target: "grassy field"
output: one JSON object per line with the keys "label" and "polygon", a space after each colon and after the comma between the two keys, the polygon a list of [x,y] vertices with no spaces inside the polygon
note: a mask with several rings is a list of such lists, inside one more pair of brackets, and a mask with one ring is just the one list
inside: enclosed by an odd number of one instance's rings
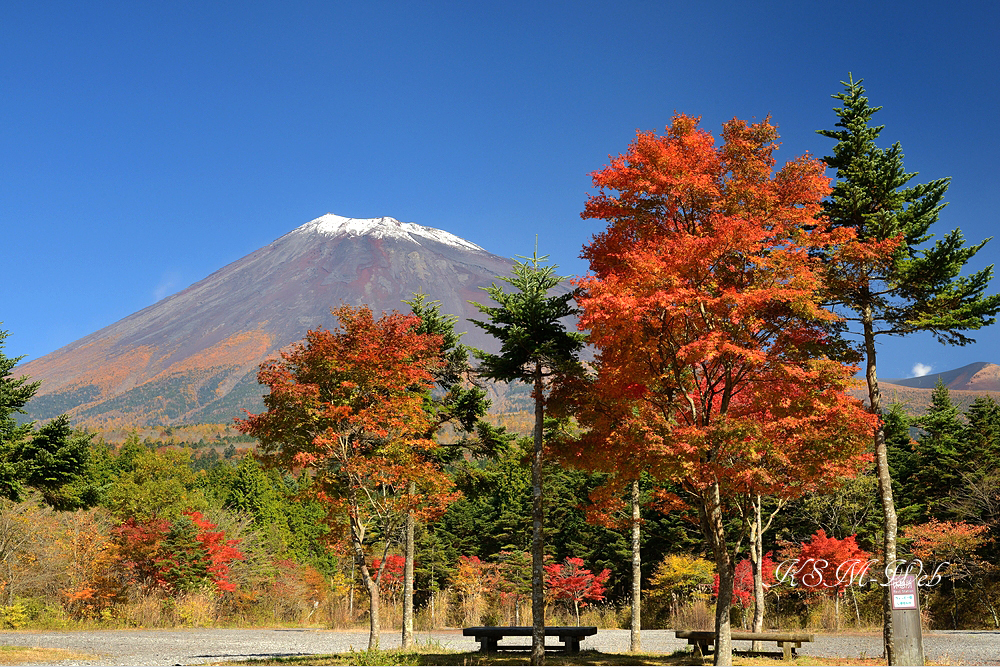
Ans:
{"label": "grassy field", "polygon": [[97,659],[97,656],[60,649],[13,646],[0,646],[0,665],[43,664],[53,664],[64,661],[89,660]]}
{"label": "grassy field", "polygon": [[[375,651],[356,651],[338,654],[305,656],[272,660],[259,660],[219,663],[229,665],[448,665],[488,666],[493,665],[529,665],[528,653],[515,653],[505,652],[490,654],[475,652],[449,652],[436,649],[426,651],[407,651],[397,650]],[[546,657],[546,665],[591,665],[598,666],[637,665],[711,665],[711,658],[700,659],[685,651],[671,654],[616,653],[603,653],[596,651],[582,651],[576,654],[548,653]],[[737,652],[734,656],[734,665],[777,666],[794,665],[879,665],[884,663],[876,658],[868,659],[819,658],[814,656],[800,656],[789,662],[776,657],[742,655]]]}

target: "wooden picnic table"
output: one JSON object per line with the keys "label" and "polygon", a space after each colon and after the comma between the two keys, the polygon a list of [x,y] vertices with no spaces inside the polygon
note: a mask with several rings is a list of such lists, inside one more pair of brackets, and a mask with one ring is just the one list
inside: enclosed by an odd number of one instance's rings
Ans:
{"label": "wooden picnic table", "polygon": [[[530,650],[532,646],[516,645],[508,645],[500,646],[498,642],[508,636],[526,636],[531,637],[533,628],[529,626],[481,626],[463,629],[463,636],[473,636],[480,644],[480,651],[484,653],[496,652],[502,650]],[[568,653],[578,653],[580,649],[580,640],[597,634],[597,626],[545,626],[545,636],[557,636],[562,643],[563,647],[545,647],[549,648],[562,648]]]}
{"label": "wooden picnic table", "polygon": [[[730,634],[733,641],[757,641],[776,642],[781,649],[785,660],[790,660],[795,653],[795,649],[801,648],[802,643],[815,641],[813,633],[777,631],[759,633],[734,631]],[[676,630],[675,637],[688,640],[688,644],[693,645],[697,654],[703,656],[712,653],[715,640],[715,631],[708,631]]]}

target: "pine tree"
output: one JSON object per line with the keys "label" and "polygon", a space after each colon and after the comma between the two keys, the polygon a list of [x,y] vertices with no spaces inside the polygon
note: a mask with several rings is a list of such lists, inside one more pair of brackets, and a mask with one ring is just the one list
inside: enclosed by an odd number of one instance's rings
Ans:
{"label": "pine tree", "polygon": [[924,431],[917,441],[915,452],[915,469],[912,477],[905,486],[909,489],[910,498],[917,500],[921,510],[914,519],[919,522],[925,522],[932,518],[940,520],[951,518],[945,507],[950,492],[961,484],[961,475],[964,465],[961,454],[964,427],[958,418],[958,409],[951,401],[949,391],[939,378],[932,394],[931,405],[926,414],[913,421]]}
{"label": "pine tree", "polygon": [[883,417],[883,429],[887,452],[887,460],[892,482],[894,504],[897,508],[898,517],[904,525],[916,522],[923,508],[910,494],[910,481],[918,466],[918,458],[914,448],[914,442],[910,434],[910,429],[914,419],[907,414],[902,404],[893,402]]}
{"label": "pine tree", "polygon": [[[430,418],[425,438],[431,441],[439,429],[447,423],[453,423],[467,434],[472,433],[489,408],[485,390],[477,386],[467,386],[466,382],[472,373],[469,358],[470,348],[460,343],[461,334],[455,331],[456,316],[441,314],[439,301],[427,301],[426,295],[418,293],[410,300],[404,301],[421,321],[415,330],[421,334],[439,336],[441,340],[440,353],[442,363],[432,371],[437,392],[425,391],[424,408]],[[413,626],[414,610],[415,520],[412,512],[407,516],[405,528],[405,561],[403,577],[403,609],[401,647],[406,650],[414,646]],[[410,494],[416,493],[411,481]]]}
{"label": "pine tree", "polygon": [[270,528],[283,533],[287,533],[287,522],[282,511],[280,494],[273,486],[257,460],[252,456],[245,456],[236,470],[225,500],[226,509],[242,512],[250,516],[254,525],[263,528]]}
{"label": "pine tree", "polygon": [[44,500],[55,509],[67,510],[92,505],[96,502],[96,490],[84,480],[89,454],[90,436],[73,430],[66,415],[58,417],[36,431],[33,422],[18,423],[13,415],[24,414],[24,408],[40,387],[40,382],[31,382],[27,376],[15,378],[9,374],[23,357],[8,358],[1,350],[8,333],[0,329],[0,496],[19,501],[26,485],[41,492]]}
{"label": "pine tree", "polygon": [[208,566],[202,546],[198,540],[198,528],[188,515],[183,515],[173,521],[164,539],[160,550],[162,555],[155,561],[159,571],[159,577],[168,591],[181,593],[196,590],[208,577]]}
{"label": "pine tree", "polygon": [[980,395],[969,407],[965,413],[967,424],[962,441],[963,454],[977,475],[1000,467],[1000,404],[990,395]]}
{"label": "pine tree", "polygon": [[[818,133],[837,141],[832,155],[823,160],[836,171],[836,183],[823,211],[833,225],[855,230],[857,243],[845,244],[829,255],[829,300],[862,336],[870,405],[873,414],[881,414],[881,400],[876,375],[876,336],[930,332],[942,343],[963,345],[974,341],[965,333],[993,323],[1000,306],[1000,295],[984,295],[992,276],[992,265],[967,277],[960,275],[966,264],[987,242],[966,246],[961,231],[956,229],[928,248],[931,225],[938,220],[950,179],[944,177],[925,184],[909,185],[916,174],[904,171],[902,150],[898,142],[886,151],[875,144],[884,126],[871,126],[871,118],[882,107],[870,107],[860,80],[849,78],[844,91],[833,96],[844,105],[834,109],[839,118],[836,130],[822,130]],[[884,556],[887,561],[895,560],[897,523],[883,429],[877,428],[874,438],[880,497],[884,514]],[[890,605],[886,587],[883,607],[885,652],[889,663],[894,664]],[[873,256],[888,246],[896,248],[886,261],[873,260]]]}
{"label": "pine tree", "polygon": [[522,381],[532,386],[535,405],[534,442],[532,465],[533,502],[532,507],[532,604],[533,624],[531,665],[544,664],[544,544],[543,540],[544,508],[542,484],[545,383],[547,377],[577,371],[579,367],[578,354],[584,345],[585,335],[567,331],[562,319],[577,313],[571,303],[573,294],[549,296],[549,291],[562,282],[552,266],[545,266],[546,256],[539,258],[536,252],[531,259],[516,262],[511,276],[501,279],[516,290],[509,293],[495,283],[485,290],[499,306],[475,305],[489,320],[472,322],[502,342],[500,354],[481,353],[477,355],[481,361],[480,371],[483,377],[503,382]]}
{"label": "pine tree", "polygon": [[72,430],[68,415],[61,415],[38,429],[31,437],[22,440],[11,448],[10,458],[20,463],[25,484],[39,491],[48,505],[59,510],[70,510],[90,506],[96,503],[97,491],[94,484],[86,479],[89,459],[91,435]]}
{"label": "pine tree", "polygon": [[3,344],[8,335],[7,331],[0,330],[0,496],[12,499],[18,499],[23,489],[21,467],[11,454],[11,448],[29,436],[34,425],[30,423],[19,424],[13,415],[25,413],[23,409],[40,387],[41,382],[30,382],[27,376],[15,378],[9,374],[23,357],[8,358],[3,352]]}

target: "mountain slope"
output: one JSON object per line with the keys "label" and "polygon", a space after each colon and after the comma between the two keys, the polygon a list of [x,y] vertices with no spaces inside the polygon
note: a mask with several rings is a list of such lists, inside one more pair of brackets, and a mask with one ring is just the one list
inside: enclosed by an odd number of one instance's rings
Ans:
{"label": "mountain slope", "polygon": [[[913,378],[895,379],[879,378],[879,385],[882,396],[883,408],[892,403],[901,403],[908,413],[915,415],[924,414],[930,405],[933,390],[939,378],[949,390],[952,401],[962,412],[980,396],[986,394],[1000,401],[1000,365],[984,362],[978,362],[955,369]],[[848,392],[867,404],[868,398],[867,390],[863,385],[863,379],[860,386]]]}
{"label": "mountain slope", "polygon": [[925,376],[902,379],[884,379],[879,382],[914,388],[933,389],[939,379],[947,387],[952,390],[989,391],[1000,391],[1000,365],[984,362],[978,362],[956,369],[939,373],[931,373]]}
{"label": "mountain slope", "polygon": [[402,302],[419,290],[442,302],[442,311],[459,315],[458,329],[468,331],[462,342],[479,347],[492,347],[493,341],[464,320],[480,315],[467,301],[488,299],[480,288],[509,273],[512,263],[448,232],[388,218],[354,219],[327,214],[306,224],[172,296],[39,359],[26,363],[17,371],[42,381],[42,388],[29,406],[32,418],[43,419],[68,411],[77,423],[100,427],[229,421],[245,408],[260,409],[261,391],[254,378],[259,364],[285,346],[304,337],[306,330],[336,325],[330,310],[342,303],[371,306],[375,311],[408,310]]}

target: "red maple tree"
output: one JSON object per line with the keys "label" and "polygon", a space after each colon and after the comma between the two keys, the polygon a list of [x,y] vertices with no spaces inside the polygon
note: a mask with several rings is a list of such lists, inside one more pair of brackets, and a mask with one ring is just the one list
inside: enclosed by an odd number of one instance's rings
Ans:
{"label": "red maple tree", "polygon": [[384,593],[388,593],[390,597],[395,597],[402,589],[405,562],[405,558],[398,554],[389,554],[384,560],[384,567],[383,560],[379,558],[374,558],[372,562],[372,567],[373,571],[382,571],[381,587]]}
{"label": "red maple tree", "polygon": [[[604,401],[582,421],[594,430],[593,445],[576,452],[582,464],[601,457],[603,467],[640,465],[658,478],[677,481],[699,516],[720,577],[716,661],[731,662],[730,615],[736,548],[752,515],[750,499],[758,494],[791,497],[841,476],[855,474],[865,460],[866,440],[874,430],[874,418],[844,392],[856,370],[832,357],[831,327],[839,318],[821,306],[822,271],[813,251],[850,240],[850,230],[832,230],[818,213],[830,186],[819,161],[802,156],[773,174],[776,132],[768,120],[751,125],[734,119],[724,125],[722,146],[690,116],[676,115],[665,136],[640,132],[628,151],[592,177],[600,192],[589,199],[582,217],[607,220],[610,226],[583,249],[593,273],[580,280],[581,324],[597,349],[597,372],[585,389]],[[725,512],[735,510],[745,520],[738,534],[727,535]]]}
{"label": "red maple tree", "polygon": [[[736,566],[734,570],[734,578],[733,593],[734,603],[744,610],[750,608],[754,602],[754,584],[751,560],[743,559]],[[762,576],[765,587],[769,587],[775,584],[776,580],[775,576],[777,565],[772,558],[772,552],[764,554],[761,565]],[[717,573],[714,577],[712,593],[713,597],[717,597],[719,588],[719,577]]]}
{"label": "red maple tree", "polygon": [[824,529],[819,529],[807,542],[803,542],[797,551],[788,552],[799,559],[799,575],[798,582],[804,589],[814,592],[819,592],[836,597],[842,596],[849,586],[858,584],[865,567],[871,556],[857,544],[855,535],[840,539],[833,536],[827,536]]}
{"label": "red maple tree", "polygon": [[831,536],[827,536],[824,529],[820,529],[799,546],[790,546],[783,551],[783,556],[794,563],[789,573],[794,579],[795,584],[810,592],[832,597],[835,601],[836,629],[840,627],[840,601],[847,589],[853,585],[862,585],[873,573],[869,571],[871,564],[871,555],[857,544],[855,534],[842,539]]}
{"label": "red maple tree", "polygon": [[141,521],[130,517],[113,530],[113,538],[118,547],[118,555],[127,580],[132,584],[147,590],[164,587],[165,583],[162,579],[159,566],[157,562],[161,555],[162,542],[170,530],[170,521],[165,519],[156,519]]}
{"label": "red maple tree", "polygon": [[[257,379],[271,390],[264,400],[268,411],[237,420],[238,429],[259,439],[265,463],[288,469],[301,469],[313,476],[317,499],[326,504],[330,523],[341,525],[346,518],[352,554],[370,598],[369,649],[378,648],[380,631],[379,598],[387,554],[407,515],[424,520],[440,515],[457,494],[451,492],[453,482],[424,454],[437,445],[425,436],[431,426],[422,401],[434,384],[433,371],[441,365],[441,336],[419,333],[420,318],[393,313],[376,318],[368,307],[353,308],[345,305],[333,311],[340,323],[336,330],[309,331],[305,340],[282,352],[280,359],[263,363]],[[365,551],[372,547],[374,535],[382,536],[379,568],[371,568]]]}
{"label": "red maple tree", "polygon": [[580,626],[580,607],[587,605],[588,601],[599,601],[604,599],[605,585],[610,575],[610,569],[605,569],[596,575],[584,567],[584,560],[574,557],[567,557],[563,563],[556,563],[543,566],[545,571],[545,585],[552,597],[572,601],[577,625]]}
{"label": "red maple tree", "polygon": [[229,581],[229,565],[235,560],[244,560],[244,554],[235,547],[241,541],[237,539],[225,539],[225,531],[215,530],[217,525],[205,519],[199,511],[187,510],[183,513],[193,522],[198,529],[196,539],[200,544],[204,552],[207,562],[206,571],[219,592],[236,590],[236,585]]}

